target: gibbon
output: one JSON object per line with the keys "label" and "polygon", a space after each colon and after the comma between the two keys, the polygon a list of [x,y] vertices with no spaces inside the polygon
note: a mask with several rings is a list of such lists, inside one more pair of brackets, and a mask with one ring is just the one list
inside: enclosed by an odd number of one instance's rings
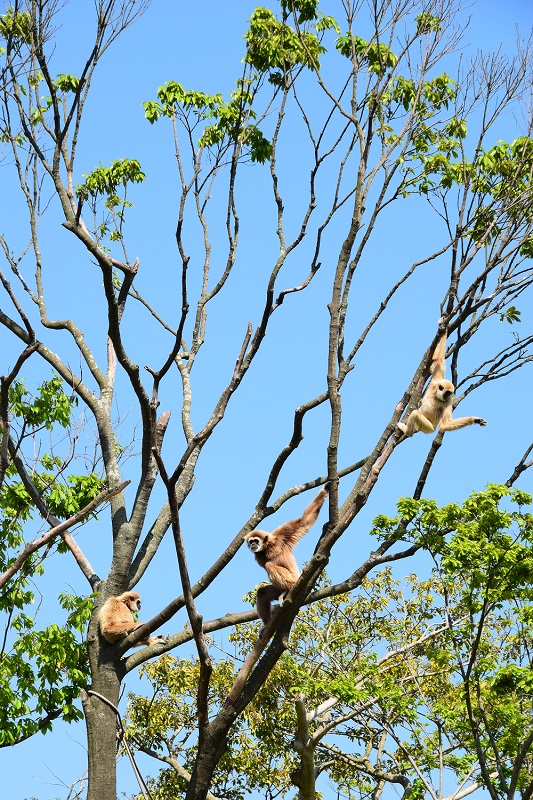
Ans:
{"label": "gibbon", "polygon": [[293,548],[300,538],[309,530],[316,520],[322,506],[328,495],[328,489],[323,487],[317,495],[304,511],[300,518],[286,522],[275,529],[272,533],[256,530],[246,535],[245,540],[250,550],[255,556],[257,563],[266,570],[271,584],[259,588],[257,594],[257,611],[265,627],[271,618],[271,603],[274,599],[279,601],[281,605],[286,594],[297,582],[300,572],[292,552]]}
{"label": "gibbon", "polygon": [[452,417],[454,393],[454,384],[444,378],[445,368],[446,334],[444,334],[435,349],[430,369],[432,379],[422,398],[420,408],[412,411],[406,423],[399,422],[398,426],[406,436],[411,436],[418,431],[433,433],[437,428],[441,431],[450,431],[474,424],[485,426],[487,421],[479,417],[471,416],[454,419]]}
{"label": "gibbon", "polygon": [[[144,624],[135,620],[132,612],[138,612],[141,607],[141,598],[137,592],[130,591],[117,596],[109,597],[100,610],[98,617],[101,634],[109,642],[113,645]],[[167,637],[160,635],[139,641],[136,646],[157,644],[166,641]]]}

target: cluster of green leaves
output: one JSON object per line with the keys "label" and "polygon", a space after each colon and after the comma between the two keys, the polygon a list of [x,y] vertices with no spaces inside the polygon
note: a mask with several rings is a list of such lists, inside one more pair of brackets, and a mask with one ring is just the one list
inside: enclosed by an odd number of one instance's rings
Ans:
{"label": "cluster of green leaves", "polygon": [[510,305],[505,311],[500,314],[500,321],[506,321],[511,325],[515,323],[521,321],[521,312],[514,305]]}
{"label": "cluster of green leaves", "polygon": [[426,34],[432,32],[438,32],[442,30],[441,21],[439,17],[433,15],[429,12],[423,12],[416,16],[415,20],[417,24],[417,34]]}
{"label": "cluster of green leaves", "polygon": [[[533,539],[533,516],[523,510],[533,502],[530,495],[520,490],[495,484],[488,486],[484,492],[474,492],[462,505],[453,503],[439,508],[435,501],[426,499],[401,498],[397,505],[399,516],[391,518],[379,516],[374,519],[372,533],[382,538],[398,537],[416,542],[440,557],[445,571],[449,567],[457,574],[462,564],[472,577],[474,565],[479,564],[478,582],[482,587],[487,587],[487,576],[503,569],[510,589],[515,579],[518,586],[523,586],[527,576],[527,586],[533,585],[533,563],[531,559]],[[516,575],[510,569],[510,559],[521,567]],[[406,521],[410,523],[405,533],[402,523]],[[506,508],[513,503],[516,509]],[[502,585],[500,580],[498,592]]]}
{"label": "cluster of green leaves", "polygon": [[[65,394],[63,382],[58,375],[40,384],[34,396],[29,391],[22,380],[14,381],[9,390],[9,411],[14,425],[18,426],[22,441],[28,436],[34,437],[42,428],[51,432],[56,424],[63,428],[70,427],[72,411],[77,406],[77,396]],[[101,489],[101,478],[96,472],[85,475],[68,474],[64,482],[60,482],[57,476],[65,471],[62,457],[44,453],[35,465],[31,476],[34,484],[54,515],[60,518],[67,518],[78,511],[95,497]],[[15,466],[11,463],[6,474],[8,479],[1,488],[0,501],[2,512],[2,522],[12,531],[21,532],[21,525],[32,517],[33,503],[17,474]]]}
{"label": "cluster of green leaves", "polygon": [[[71,412],[76,400],[64,393],[62,380],[55,375],[51,380],[43,382],[34,396],[29,392],[22,381],[16,381],[9,387],[9,411],[14,424],[19,424],[21,438],[27,433],[33,435],[40,429],[52,430],[55,423],[64,428],[70,424]],[[10,464],[7,469],[4,482],[0,488],[0,571],[4,571],[12,561],[17,550],[24,544],[23,533],[23,525],[32,518],[33,504],[16,471],[14,464]],[[0,599],[0,608],[4,609],[21,608],[33,601],[33,595],[27,591],[28,581],[23,576],[15,590],[7,589]],[[25,567],[25,575],[31,575],[34,571],[32,563],[39,572],[38,559],[30,559]],[[44,454],[41,460],[46,469],[50,469],[50,456]]]}
{"label": "cluster of green leaves", "polygon": [[11,384],[9,391],[9,404],[10,412],[16,419],[20,419],[27,426],[33,429],[43,427],[48,430],[52,429],[55,423],[65,428],[70,424],[72,410],[77,404],[77,399],[75,395],[68,395],[64,392],[63,383],[60,377],[56,375],[49,380],[44,382],[39,386],[36,394],[32,396],[26,387],[23,381],[16,381]]}
{"label": "cluster of green leaves", "polygon": [[[106,237],[112,242],[121,242],[123,238],[122,228],[125,221],[125,210],[134,206],[127,198],[128,184],[142,183],[146,177],[138,160],[132,159],[119,159],[112,162],[111,166],[107,167],[101,164],[91,172],[82,176],[86,179],[83,183],[76,186],[76,195],[82,201],[89,200],[95,214],[97,202],[101,197],[105,197],[104,206],[105,210],[102,221],[95,232],[99,242]],[[101,245],[104,250],[110,249]]]}
{"label": "cluster of green leaves", "polygon": [[368,42],[361,37],[348,33],[336,39],[336,48],[345,57],[354,59],[360,65],[367,64],[368,71],[382,75],[388,70],[392,69],[397,64],[398,58],[388,46],[383,43],[377,42]]}
{"label": "cluster of green leaves", "polygon": [[[284,84],[285,78],[294,68],[303,66],[313,70],[320,69],[320,56],[326,52],[317,35],[308,30],[296,30],[287,23],[287,10],[283,15],[281,22],[270,9],[257,7],[251,16],[248,29],[245,35],[247,49],[245,61],[260,73],[271,72],[271,82],[280,85]],[[299,21],[315,20],[316,3],[306,5],[301,3],[298,9],[300,13]],[[331,17],[321,17],[321,29],[329,26],[339,28]]]}
{"label": "cluster of green leaves", "polygon": [[318,8],[319,0],[280,0],[280,4],[284,17],[287,18],[294,13],[297,17],[298,24],[300,25],[306,22],[314,21],[318,17],[319,13]]}
{"label": "cluster of green leaves", "polygon": [[[476,766],[474,734],[479,738],[482,750],[493,754],[504,766],[504,774],[510,775],[524,741],[533,729],[533,696],[532,661],[528,643],[533,632],[533,516],[529,511],[533,498],[520,490],[491,484],[485,492],[473,493],[462,505],[450,504],[440,509],[433,501],[405,499],[398,503],[399,516],[395,518],[376,518],[374,531],[381,536],[396,536],[401,521],[409,520],[409,538],[430,549],[438,564],[437,585],[447,604],[452,627],[442,642],[435,642],[425,655],[434,669],[448,677],[432,690],[431,701],[434,714],[447,731],[452,730],[458,743],[449,764],[458,773]],[[517,771],[519,786],[528,785],[528,755]]]}
{"label": "cluster of green leaves", "polygon": [[[47,112],[52,105],[53,101],[51,95],[46,95],[39,98],[37,107],[32,110],[30,114],[30,119],[33,126],[43,123]],[[54,81],[54,87],[65,95],[72,92],[77,92],[79,85],[79,79],[71,74],[64,74],[60,73]],[[42,74],[36,71],[28,76],[28,82],[31,87],[36,89],[43,78]],[[22,84],[19,84],[19,90],[26,95],[26,90]]]}
{"label": "cluster of green leaves", "polygon": [[222,147],[227,143],[237,143],[249,153],[252,161],[263,163],[271,158],[271,144],[258,127],[251,120],[256,120],[256,114],[252,107],[254,94],[252,88],[255,79],[237,80],[237,89],[232,92],[229,101],[225,102],[221,94],[209,95],[199,91],[187,90],[180,84],[174,81],[168,82],[157,90],[157,101],[147,101],[143,103],[146,117],[152,125],[162,117],[177,118],[189,129],[189,114],[196,121],[217,120],[205,127],[198,143],[200,147]]}
{"label": "cluster of green leaves", "polygon": [[88,684],[89,671],[86,647],[79,637],[84,633],[92,612],[93,598],[80,598],[62,593],[59,599],[61,607],[70,612],[62,625],[53,624],[40,631],[35,629],[33,618],[20,614],[13,620],[12,627],[19,630],[20,634],[9,650],[4,649],[0,655],[0,747],[11,745],[32,735],[38,731],[45,733],[51,730],[53,720],[60,716],[68,723],[82,719],[82,713],[77,705],[80,689]]}
{"label": "cluster of green leaves", "polygon": [[[60,716],[70,722],[79,719],[81,715],[75,704],[81,686],[86,684],[88,670],[85,645],[80,642],[92,610],[92,598],[81,598],[63,594],[59,598],[60,606],[68,612],[64,625],[53,624],[39,631],[32,606],[35,602],[34,582],[44,571],[43,553],[36,552],[28,557],[21,571],[0,589],[0,610],[4,620],[5,630],[0,658],[0,746],[10,745],[39,731],[48,732],[54,719]],[[34,394],[27,389],[23,381],[16,381],[9,387],[9,409],[13,436],[21,453],[27,439],[34,444],[41,430],[52,431],[56,425],[66,430],[71,424],[72,412],[76,405],[76,398],[66,393],[61,378],[54,376],[39,386]],[[58,456],[45,453],[33,465],[31,479],[50,509],[58,518],[67,518],[89,502],[100,491],[101,481],[99,475],[66,475],[61,481],[58,476],[65,474],[66,463]],[[9,463],[0,492],[0,573],[10,566],[17,554],[24,546],[23,530],[35,515],[34,505],[13,464]],[[56,549],[65,550],[61,542]]]}
{"label": "cluster of green leaves", "polygon": [[[455,186],[466,185],[476,195],[478,204],[474,211],[471,224],[465,234],[476,244],[488,245],[500,235],[504,227],[511,224],[517,228],[524,223],[529,224],[532,218],[531,205],[532,192],[530,176],[533,168],[533,138],[520,137],[511,143],[500,141],[487,151],[481,150],[471,162],[464,156],[463,145],[467,135],[466,120],[454,117],[440,127],[423,121],[435,110],[439,110],[443,102],[446,107],[454,94],[453,81],[446,76],[441,76],[443,83],[438,89],[436,96],[423,112],[412,140],[413,146],[404,162],[417,161],[417,166],[406,165],[407,179],[404,194],[408,194],[412,187],[424,194],[440,188],[447,190]],[[413,88],[401,78],[390,95],[391,99],[399,99],[407,109],[412,101]],[[529,258],[533,257],[533,237],[529,237],[521,246],[520,255]],[[394,138],[391,125],[383,124],[380,132],[388,144]],[[423,167],[421,175],[418,165],[421,161]],[[398,87],[402,96],[398,98]]]}
{"label": "cluster of green leaves", "polygon": [[76,186],[76,195],[81,199],[96,198],[100,196],[106,197],[106,202],[112,207],[122,202],[117,193],[120,186],[125,193],[128,183],[142,183],[146,177],[138,160],[132,159],[120,159],[113,161],[110,167],[100,165],[91,172],[82,176],[86,179],[83,183]]}
{"label": "cluster of green leaves", "polygon": [[54,82],[55,87],[59,90],[65,93],[73,93],[77,91],[79,87],[80,82],[78,78],[70,74],[59,73]]}
{"label": "cluster of green leaves", "polygon": [[463,118],[455,117],[439,120],[439,112],[448,109],[456,95],[456,82],[444,73],[424,82],[419,88],[413,81],[402,76],[395,76],[380,97],[378,116],[381,124],[376,131],[386,147],[402,141],[397,130],[407,115],[413,115],[413,122],[409,137],[409,146],[400,159],[406,176],[403,189],[404,197],[414,191],[425,194],[439,186],[450,188],[453,184],[463,183],[465,179],[465,163],[462,152],[463,144],[468,132],[466,122]]}
{"label": "cluster of green leaves", "polygon": [[11,41],[23,43],[27,45],[32,43],[32,22],[30,13],[17,11],[11,6],[7,8],[6,13],[0,16],[0,37],[6,40],[11,38]]}
{"label": "cluster of green leaves", "polygon": [[[532,192],[530,175],[533,167],[533,140],[529,137],[520,137],[511,142],[500,141],[489,150],[480,152],[470,167],[472,189],[478,193],[481,202],[475,213],[474,222],[469,234],[474,242],[488,244],[496,238],[507,223],[519,225],[524,221],[529,223],[532,218],[531,206]],[[523,243],[520,253],[523,257],[533,258],[533,236]],[[499,204],[506,204],[506,215],[502,217]]]}

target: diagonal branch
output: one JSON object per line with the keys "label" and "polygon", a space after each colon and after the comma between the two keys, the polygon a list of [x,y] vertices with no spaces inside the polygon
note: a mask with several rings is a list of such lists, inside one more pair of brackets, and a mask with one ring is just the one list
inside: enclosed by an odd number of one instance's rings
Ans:
{"label": "diagonal branch", "polygon": [[[55,526],[61,525],[61,521],[52,513],[44,501],[27,472],[21,457],[16,450],[14,443],[10,440],[9,445],[9,450],[17,471],[26,490],[44,520]],[[91,565],[68,530],[63,531],[65,532],[59,534],[74,557],[78,565],[90,584],[92,588],[100,581]],[[121,487],[116,488],[106,497],[108,499],[121,491]],[[124,484],[124,486],[128,485],[129,481]]]}
{"label": "diagonal branch", "polygon": [[[64,540],[69,528],[77,524],[87,518],[95,509],[115,495],[123,491],[129,483],[129,480],[117,486],[107,488],[102,491],[85,506],[66,520],[62,522],[56,522],[52,528],[37,539],[27,544],[15,560],[4,573],[0,575],[0,589],[4,586],[12,576],[16,574],[22,567],[29,556],[47,544],[57,536],[61,536]],[[93,573],[91,576],[94,584],[98,580],[97,576]],[[53,515],[49,513],[48,520],[52,519],[56,519]]]}

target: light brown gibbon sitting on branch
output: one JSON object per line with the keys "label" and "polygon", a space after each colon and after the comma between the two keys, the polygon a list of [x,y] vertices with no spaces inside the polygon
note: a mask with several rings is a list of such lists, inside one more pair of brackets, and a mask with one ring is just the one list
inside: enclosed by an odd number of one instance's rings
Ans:
{"label": "light brown gibbon sitting on branch", "polygon": [[471,416],[454,419],[452,417],[454,394],[454,384],[444,378],[445,368],[446,334],[444,334],[435,349],[430,370],[432,375],[432,379],[422,398],[420,408],[412,411],[406,423],[399,422],[398,426],[406,436],[411,436],[418,431],[426,433],[433,433],[438,427],[439,431],[453,431],[474,424],[484,426],[488,423],[480,417]]}
{"label": "light brown gibbon sitting on branch", "polygon": [[328,488],[322,488],[317,495],[304,511],[300,518],[286,522],[270,533],[260,530],[256,530],[246,535],[245,540],[250,550],[255,556],[257,563],[266,570],[271,584],[259,588],[257,594],[257,611],[265,627],[271,618],[271,604],[272,600],[278,600],[281,605],[286,594],[296,583],[300,575],[300,571],[295,560],[292,550],[301,537],[309,530],[316,520],[322,506],[328,495]]}
{"label": "light brown gibbon sitting on branch", "polygon": [[[138,612],[141,607],[141,598],[137,592],[129,591],[117,596],[109,597],[100,610],[98,617],[101,634],[110,644],[115,644],[140,627],[144,624],[135,620],[132,612]],[[138,642],[135,646],[159,644],[166,641],[168,637],[161,635],[155,637],[151,636]]]}

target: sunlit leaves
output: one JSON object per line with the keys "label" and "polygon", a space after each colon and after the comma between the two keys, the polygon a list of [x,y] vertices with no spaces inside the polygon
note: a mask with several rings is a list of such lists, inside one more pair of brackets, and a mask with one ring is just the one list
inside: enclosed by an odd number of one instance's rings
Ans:
{"label": "sunlit leaves", "polygon": [[71,74],[62,74],[60,73],[57,77],[54,82],[56,88],[63,92],[74,92],[78,89],[79,85],[79,79]]}
{"label": "sunlit leaves", "polygon": [[34,630],[32,618],[19,614],[13,627],[20,633],[9,650],[4,651],[0,660],[0,745],[13,744],[39,731],[45,733],[50,730],[54,719],[60,716],[69,723],[81,719],[82,714],[77,704],[80,690],[88,681],[88,664],[85,644],[80,639],[80,634],[85,630],[92,611],[92,598],[83,598],[62,594],[59,601],[62,607],[70,612],[63,625],[53,624],[41,631]]}
{"label": "sunlit leaves", "polygon": [[[42,383],[33,395],[21,380],[14,381],[9,388],[9,410],[12,424],[17,426],[22,442],[27,435],[34,437],[42,428],[51,432],[56,424],[65,429],[70,426],[72,412],[77,404],[77,397],[65,394],[63,382],[57,375]],[[50,509],[58,518],[67,518],[84,506],[101,491],[101,477],[95,473],[76,475],[70,474],[58,481],[58,476],[64,474],[65,464],[63,458],[42,452],[34,464],[32,480]],[[34,516],[33,503],[12,462],[8,467],[5,479],[0,489],[0,571],[5,570],[12,558],[12,552],[23,544],[22,525]],[[24,576],[32,575],[35,569],[41,570],[39,558],[37,553],[29,558],[24,567]],[[10,601],[20,608],[27,602],[31,602],[31,597],[22,598],[15,592]],[[21,586],[25,586],[23,577]]]}
{"label": "sunlit leaves", "polygon": [[199,140],[199,147],[222,147],[227,143],[236,143],[249,153],[252,161],[263,163],[270,159],[272,148],[270,142],[252,121],[257,117],[252,107],[254,97],[250,84],[254,81],[248,80],[239,80],[236,88],[231,94],[230,99],[227,103],[220,94],[212,95],[190,90],[186,91],[182,85],[173,81],[168,82],[157,90],[158,101],[147,101],[143,103],[146,118],[152,124],[162,117],[178,118],[188,127],[190,113],[199,121],[208,123]]}
{"label": "sunlit leaves", "polygon": [[217,116],[218,120],[215,124],[207,126],[200,140],[201,146],[212,147],[223,142],[227,138],[249,149],[252,161],[263,163],[270,159],[272,150],[271,144],[256,125],[244,121],[255,117],[255,112],[247,106],[251,101],[251,96],[244,90],[238,89],[233,92],[229,103],[219,106],[213,116]]}
{"label": "sunlit leaves", "polygon": [[357,62],[367,65],[368,71],[383,74],[386,70],[394,68],[398,60],[397,56],[393,52],[388,46],[383,43],[373,42],[369,43],[359,36],[353,36],[350,34],[345,34],[337,39],[335,45],[338,51],[344,56],[348,58],[355,58]]}
{"label": "sunlit leaves", "polygon": [[[0,746],[13,744],[39,731],[50,731],[53,720],[60,717],[68,722],[80,720],[81,712],[77,704],[81,687],[86,685],[88,678],[87,652],[83,637],[93,608],[93,599],[60,592],[59,605],[66,613],[63,623],[56,622],[39,631],[36,618],[40,606],[35,604],[37,578],[42,575],[50,546],[65,552],[65,544],[60,541],[30,555],[15,576],[0,589],[0,610],[5,611],[6,626],[0,662]],[[59,427],[62,439],[72,426],[72,413],[77,403],[74,396],[66,393],[64,383],[56,374],[31,392],[22,380],[16,380],[10,385],[8,394],[11,434],[22,455],[28,437],[34,454],[31,466],[25,461],[32,482],[49,510],[60,519],[69,517],[96,496],[101,488],[101,477],[94,473],[70,474],[68,469],[72,456],[44,452],[40,431],[52,432]],[[31,497],[13,462],[9,462],[0,491],[0,572],[4,572],[24,545],[23,524],[34,537],[43,529]]]}
{"label": "sunlit leaves", "polygon": [[284,16],[289,16],[294,12],[297,16],[298,24],[315,20],[319,12],[318,10],[319,0],[281,0],[280,5],[284,13]]}
{"label": "sunlit leaves", "polygon": [[419,35],[426,34],[430,32],[438,32],[442,30],[440,18],[433,15],[429,12],[423,12],[416,16],[415,20],[417,24],[417,32]]}
{"label": "sunlit leaves", "polygon": [[[500,236],[507,222],[517,225],[532,220],[532,201],[531,176],[533,169],[533,140],[528,137],[521,137],[509,143],[500,140],[489,150],[480,150],[473,161],[467,161],[462,152],[462,143],[467,135],[467,125],[464,119],[454,117],[443,127],[438,135],[425,125],[413,140],[415,147],[414,157],[419,157],[423,164],[423,175],[412,180],[418,191],[425,193],[438,188],[449,190],[455,185],[467,185],[478,198],[478,205],[473,210],[466,234],[477,246],[487,246]],[[520,247],[520,255],[529,258],[533,257],[533,242],[527,237]],[[409,168],[414,174],[415,168]]]}
{"label": "sunlit leaves", "polygon": [[55,375],[52,379],[45,381],[39,386],[36,395],[32,396],[25,386],[24,381],[14,381],[11,385],[9,391],[9,400],[10,410],[13,416],[23,419],[25,423],[31,427],[44,426],[47,430],[51,430],[55,422],[64,427],[69,424],[73,407],[77,405],[77,398],[73,395],[67,395],[63,388],[64,384],[60,377]]}
{"label": "sunlit leaves", "polygon": [[[522,509],[533,502],[530,495],[498,485],[490,485],[485,492],[474,492],[462,505],[450,504],[440,508],[431,500],[402,499],[398,503],[399,517],[389,518],[381,516],[374,520],[373,534],[388,538],[402,528],[401,521],[408,523],[404,538],[412,539],[440,556],[442,570],[460,576],[463,584],[470,587],[470,596],[473,603],[478,603],[490,596],[496,601],[513,598],[520,589],[533,599],[533,516]],[[506,508],[507,503],[515,503],[519,509]],[[498,578],[491,589],[490,576]]]}
{"label": "sunlit leaves", "polygon": [[[531,175],[533,167],[533,140],[528,137],[521,137],[509,143],[500,141],[487,151],[481,151],[473,166],[472,186],[477,192],[489,195],[496,201],[507,198],[519,200],[531,197]],[[522,211],[524,206],[523,202],[517,205],[516,212],[511,205],[509,212],[511,218]]]}
{"label": "sunlit leaves", "polygon": [[5,39],[10,38],[16,42],[19,41],[25,44],[30,44],[32,40],[32,21],[30,12],[21,12],[17,11],[12,7],[8,7],[7,12],[0,17],[0,36]]}
{"label": "sunlit leaves", "polygon": [[[46,115],[53,104],[53,99],[49,94],[38,98],[36,93],[35,101],[37,105],[31,109],[29,113],[30,122],[34,127],[40,124],[44,123]],[[79,79],[71,74],[63,74],[61,72],[53,82],[55,88],[65,94],[78,91],[79,86]],[[44,76],[39,72],[29,73],[28,80],[28,84],[32,89],[37,90]],[[18,84],[18,88],[23,94],[27,94],[23,84]]]}
{"label": "sunlit leaves", "polygon": [[202,92],[190,90],[186,91],[182,85],[175,81],[170,81],[158,88],[157,93],[158,101],[147,101],[142,104],[145,110],[145,116],[152,125],[162,116],[173,117],[177,106],[181,106],[186,111],[192,110],[202,119],[213,116],[219,106],[223,104],[223,98],[221,94],[210,95]]}
{"label": "sunlit leaves", "polygon": [[511,325],[515,323],[521,321],[521,312],[514,306],[510,306],[503,311],[500,315],[500,321],[506,321]]}
{"label": "sunlit leaves", "polygon": [[316,21],[315,27],[318,32],[322,32],[328,30],[332,30],[339,35],[341,31],[340,27],[334,17],[327,15],[321,15]]}
{"label": "sunlit leaves", "polygon": [[326,51],[315,34],[305,30],[296,31],[284,21],[277,20],[273,12],[265,8],[256,8],[251,17],[248,30],[245,35],[247,50],[245,61],[251,65],[260,72],[266,72],[270,70],[280,70],[284,74],[290,72],[295,66],[304,66],[313,70],[319,68],[320,64],[319,58]]}
{"label": "sunlit leaves", "polygon": [[110,167],[100,166],[88,174],[84,174],[85,182],[76,187],[76,196],[84,198],[102,196],[115,200],[117,189],[121,186],[124,190],[128,183],[140,183],[144,181],[146,176],[142,170],[139,161],[132,159],[118,159],[113,162]]}

